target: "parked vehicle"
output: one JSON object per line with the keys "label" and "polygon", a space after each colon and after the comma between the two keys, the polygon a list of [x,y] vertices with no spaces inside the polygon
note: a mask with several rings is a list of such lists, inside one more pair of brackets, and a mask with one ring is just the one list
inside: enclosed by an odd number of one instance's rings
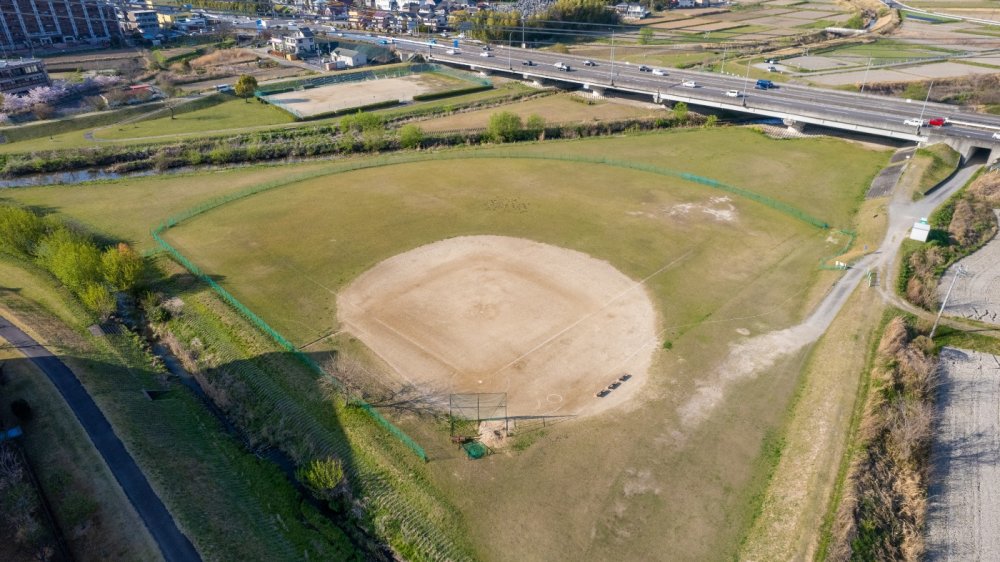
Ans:
{"label": "parked vehicle", "polygon": [[770,72],[779,72],[779,71],[776,67],[772,65],[773,66],[768,66],[767,70]]}
{"label": "parked vehicle", "polygon": [[771,80],[762,79],[758,79],[756,82],[755,89],[764,90],[772,89],[777,87]]}

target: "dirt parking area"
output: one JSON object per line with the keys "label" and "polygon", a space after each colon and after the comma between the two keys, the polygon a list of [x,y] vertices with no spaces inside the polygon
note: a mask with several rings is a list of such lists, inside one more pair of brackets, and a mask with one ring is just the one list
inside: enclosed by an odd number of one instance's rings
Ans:
{"label": "dirt parking area", "polygon": [[933,471],[929,496],[927,551],[926,561],[1000,560],[1000,358],[994,355],[945,347],[941,353],[941,384],[938,395],[938,411],[939,421],[932,450]]}
{"label": "dirt parking area", "polygon": [[959,267],[963,268],[965,272],[955,282],[945,310],[947,315],[969,318],[994,324],[1000,324],[1000,270],[997,266],[1000,261],[1000,237],[996,237],[980,249],[948,269],[939,286],[939,297],[942,301]]}
{"label": "dirt parking area", "polygon": [[266,101],[302,117],[306,117],[394,100],[407,101],[420,94],[446,89],[441,80],[425,74],[415,74],[401,77],[336,84],[266,96]]}
{"label": "dirt parking area", "polygon": [[[622,274],[606,262],[567,249],[523,239],[498,236],[466,236],[436,242],[390,258],[361,275],[336,298],[341,325],[367,345],[405,380],[435,393],[507,392],[509,416],[592,414],[622,404],[635,395],[644,383],[656,343],[656,313],[643,285]],[[627,373],[632,377],[601,398],[594,395]]]}

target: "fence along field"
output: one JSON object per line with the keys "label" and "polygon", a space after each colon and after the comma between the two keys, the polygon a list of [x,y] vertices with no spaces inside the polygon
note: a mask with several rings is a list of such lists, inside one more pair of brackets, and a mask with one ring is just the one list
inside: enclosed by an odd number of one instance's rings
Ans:
{"label": "fence along field", "polygon": [[[225,275],[228,289],[265,319],[278,321],[291,332],[290,340],[302,344],[333,325],[331,293],[374,264],[407,248],[472,231],[502,232],[571,247],[608,260],[632,278],[642,278],[697,243],[683,270],[657,279],[650,287],[666,326],[663,337],[679,338],[692,329],[716,351],[734,337],[732,330],[701,323],[706,310],[731,311],[736,299],[766,313],[750,323],[756,329],[780,325],[796,316],[795,307],[811,281],[817,258],[829,250],[815,227],[824,222],[803,211],[795,218],[734,196],[729,222],[693,220],[711,210],[719,190],[732,185],[718,181],[696,184],[656,174],[597,164],[574,156],[575,164],[532,160],[477,161],[476,182],[469,182],[459,162],[436,160],[379,168],[373,163],[358,166],[346,177],[313,178],[282,190],[280,196],[259,195],[213,210],[210,220],[194,219],[169,232],[170,242],[208,273]],[[491,513],[466,504],[462,509],[482,552],[499,552],[498,545],[517,543],[497,518],[540,492],[537,486],[553,486],[551,469],[526,455],[504,460],[499,467],[535,477],[530,485],[514,486],[486,464],[457,481],[434,477],[449,497],[476,491],[497,503]],[[730,519],[720,533],[718,514],[745,500],[738,494],[653,536],[648,528],[633,528],[633,542],[606,544],[633,553],[650,552],[650,548],[674,547],[692,556],[729,548],[741,524]],[[718,489],[719,481],[745,484],[754,446],[731,451],[731,460],[704,472],[711,454],[678,447],[695,461],[683,470],[674,463],[648,473],[671,510],[687,507],[698,494]],[[776,392],[746,392],[737,411],[754,413],[755,423],[733,426],[731,418],[708,425],[728,434],[720,443],[756,443],[767,426],[776,423],[794,382],[794,370],[777,371],[785,382]],[[588,481],[575,467],[603,466],[597,457],[615,453],[641,461],[647,457],[625,451],[653,450],[649,441],[664,430],[661,412],[646,432],[598,452],[590,445],[559,449],[562,486]],[[865,184],[880,154],[838,146],[856,160],[822,181],[850,186],[845,195],[827,194],[829,216],[846,216],[857,188]],[[567,555],[565,539],[577,531],[548,516],[546,525],[537,525],[540,514],[524,514],[534,533],[531,552]],[[634,423],[651,419],[650,401],[661,400],[668,356],[660,354],[652,394],[629,415]],[[674,349],[690,358],[680,373],[708,367],[709,349],[693,352],[682,338]],[[459,468],[444,458],[427,466],[434,475]],[[287,267],[265,271],[253,265],[252,254]],[[616,424],[603,417],[587,444]],[[694,381],[680,378],[669,392],[682,394]],[[375,232],[399,232],[401,240],[379,240]],[[634,503],[634,493],[614,494],[616,502]],[[526,204],[529,213],[495,212],[497,208],[521,209]],[[782,145],[784,153],[811,143],[792,143]],[[585,451],[592,456],[587,463],[572,459]],[[497,200],[519,203],[500,207],[488,203]],[[792,175],[784,189],[803,178]],[[516,545],[507,553],[528,553]],[[624,145],[650,139],[624,139]],[[724,256],[712,249],[728,247]],[[289,310],[299,316],[289,323]],[[810,174],[806,165],[797,172]],[[694,273],[717,272],[708,277]]]}

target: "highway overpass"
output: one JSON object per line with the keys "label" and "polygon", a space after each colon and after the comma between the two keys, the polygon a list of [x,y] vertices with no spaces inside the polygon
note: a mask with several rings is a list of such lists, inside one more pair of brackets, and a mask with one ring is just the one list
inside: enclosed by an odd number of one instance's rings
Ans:
{"label": "highway overpass", "polygon": [[[790,125],[810,124],[916,142],[947,142],[968,157],[976,148],[994,152],[991,160],[1000,155],[1000,117],[966,110],[956,106],[787,84],[768,90],[755,90],[755,80],[744,77],[688,70],[658,69],[663,74],[640,71],[639,65],[593,59],[594,66],[585,65],[585,58],[495,44],[486,52],[482,43],[463,41],[456,50],[450,42],[446,45],[396,38],[393,45],[402,54],[420,54],[437,62],[487,73],[504,74],[541,83],[558,83],[585,88],[599,94],[617,91],[647,96],[656,103],[681,101],[694,105],[781,119]],[[909,120],[947,117],[950,123],[943,127],[919,127],[904,123]],[[561,70],[554,65],[561,62],[569,66],[569,71]],[[371,41],[372,37],[351,34],[353,38]],[[726,94],[736,90],[737,98]]]}

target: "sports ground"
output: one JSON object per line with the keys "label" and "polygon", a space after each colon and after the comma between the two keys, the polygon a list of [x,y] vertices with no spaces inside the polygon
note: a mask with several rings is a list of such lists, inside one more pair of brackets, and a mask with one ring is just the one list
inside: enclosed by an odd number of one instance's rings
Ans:
{"label": "sports ground", "polygon": [[[772,140],[747,129],[696,129],[664,133],[468,150],[131,180],[116,184],[19,190],[10,196],[23,203],[53,208],[103,232],[150,247],[146,232],[168,218],[212,199],[268,183],[274,188],[225,203],[184,221],[162,235],[174,247],[296,346],[318,357],[332,351],[361,362],[375,383],[402,387],[413,380],[446,394],[474,390],[507,391],[511,414],[582,414],[576,419],[517,433],[499,453],[473,463],[448,443],[447,429],[416,415],[392,418],[427,450],[431,463],[405,466],[461,515],[462,527],[446,529],[474,545],[477,558],[540,560],[642,558],[652,552],[671,552],[676,559],[732,558],[753,515],[768,469],[767,445],[780,427],[801,371],[802,354],[780,359],[765,371],[716,388],[719,400],[698,425],[683,425],[680,412],[708,383],[731,347],[748,338],[797,323],[824,292],[829,278],[817,265],[843,244],[799,216],[717,186],[731,186],[785,204],[840,228],[851,226],[858,200],[888,154],[833,139]],[[172,291],[186,306],[174,323],[180,326],[208,310],[237,326],[203,289],[193,290],[179,276]],[[271,380],[294,396],[322,396],[317,381],[274,370]],[[594,392],[627,370],[636,376],[602,399]],[[676,171],[719,181],[716,186],[684,179]],[[204,343],[204,360],[217,361],[217,344]],[[513,367],[520,355],[531,359],[523,377]],[[354,318],[348,300],[366,313]],[[636,347],[649,355],[626,357]],[[108,200],[120,211],[108,216]]]}
{"label": "sports ground", "polygon": [[446,76],[429,73],[419,73],[394,78],[342,83],[262,96],[268,102],[303,118],[332,113],[363,106],[368,106],[396,100],[401,102],[412,100],[414,96],[456,88],[460,81]]}

